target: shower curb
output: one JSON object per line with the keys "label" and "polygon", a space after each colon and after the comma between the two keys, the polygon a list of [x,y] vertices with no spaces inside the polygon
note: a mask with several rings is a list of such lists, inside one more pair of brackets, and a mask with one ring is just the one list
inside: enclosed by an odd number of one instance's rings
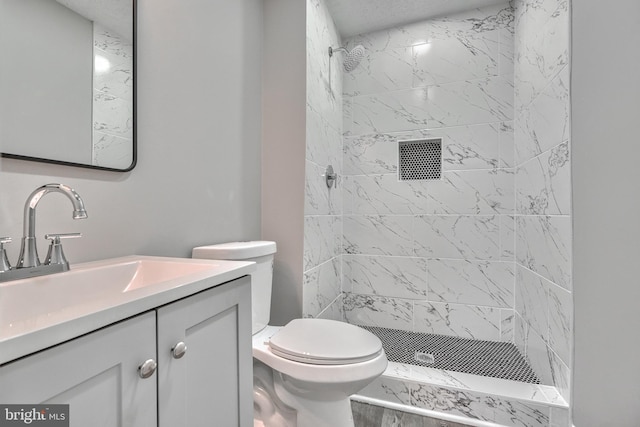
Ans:
{"label": "shower curb", "polygon": [[425,411],[433,417],[447,418],[451,415],[467,424],[480,426],[492,423],[502,426],[515,427],[565,427],[569,425],[569,407],[555,387],[480,376],[476,375],[393,362],[390,363],[383,375],[351,398],[355,400],[366,401],[374,399],[378,405],[399,409],[398,405],[405,407],[404,412]]}

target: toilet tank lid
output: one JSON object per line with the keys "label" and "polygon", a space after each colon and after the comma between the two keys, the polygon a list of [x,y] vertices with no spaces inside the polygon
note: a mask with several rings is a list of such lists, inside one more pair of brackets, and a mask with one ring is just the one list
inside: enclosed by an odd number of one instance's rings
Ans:
{"label": "toilet tank lid", "polygon": [[196,247],[192,251],[192,258],[208,259],[231,260],[242,260],[274,254],[276,251],[276,243],[272,241],[245,241],[243,242],[230,242],[212,245]]}

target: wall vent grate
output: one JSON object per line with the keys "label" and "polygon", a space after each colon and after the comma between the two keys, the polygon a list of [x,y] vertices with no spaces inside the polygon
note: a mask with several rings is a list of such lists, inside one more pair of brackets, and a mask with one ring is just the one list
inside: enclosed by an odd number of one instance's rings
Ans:
{"label": "wall vent grate", "polygon": [[359,326],[377,335],[381,341],[389,362],[390,361],[472,374],[536,384],[541,382],[513,343],[477,340],[443,335],[419,333],[379,327]]}
{"label": "wall vent grate", "polygon": [[400,180],[436,180],[441,178],[442,162],[442,138],[427,139],[398,141],[399,177]]}

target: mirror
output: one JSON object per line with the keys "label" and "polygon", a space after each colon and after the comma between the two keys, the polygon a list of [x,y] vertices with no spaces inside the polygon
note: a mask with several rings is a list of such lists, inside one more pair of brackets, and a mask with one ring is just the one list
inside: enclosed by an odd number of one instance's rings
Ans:
{"label": "mirror", "polygon": [[135,0],[0,0],[0,51],[4,53],[0,72],[0,148],[4,157],[118,171],[130,171],[136,164],[134,73],[134,30]]}

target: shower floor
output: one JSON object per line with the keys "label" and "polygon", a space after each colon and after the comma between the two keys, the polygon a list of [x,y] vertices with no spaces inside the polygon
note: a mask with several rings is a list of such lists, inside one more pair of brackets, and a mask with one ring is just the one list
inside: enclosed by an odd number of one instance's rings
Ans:
{"label": "shower floor", "polygon": [[380,327],[360,326],[376,335],[381,340],[386,354],[389,361],[471,374],[535,384],[541,382],[513,343],[478,340],[424,333],[418,333]]}

